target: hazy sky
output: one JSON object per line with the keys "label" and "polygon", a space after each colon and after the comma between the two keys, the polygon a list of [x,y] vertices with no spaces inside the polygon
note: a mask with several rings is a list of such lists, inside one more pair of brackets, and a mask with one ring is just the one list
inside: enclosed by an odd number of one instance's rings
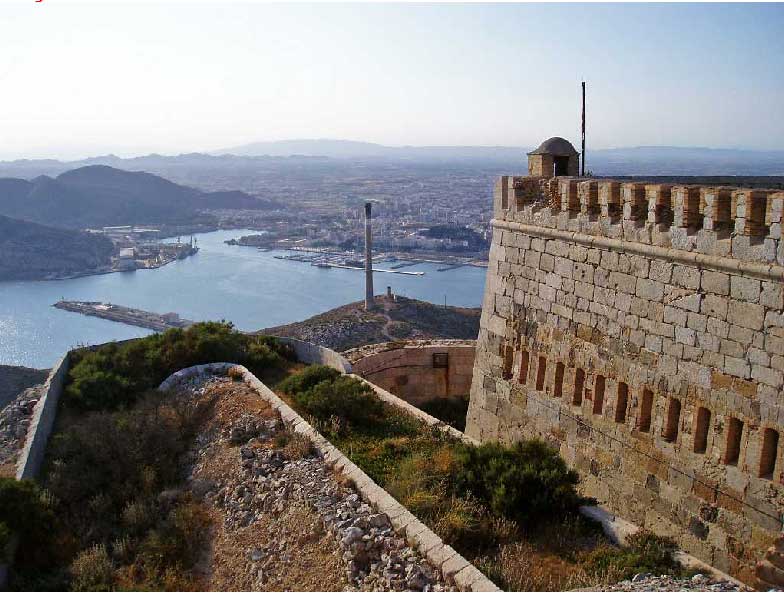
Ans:
{"label": "hazy sky", "polygon": [[784,149],[784,5],[626,5],[622,4],[432,5],[302,5],[195,3],[116,5],[21,1],[0,4],[0,158],[53,156],[70,158],[112,152],[118,154],[173,153],[216,149],[253,141],[299,138],[344,138],[398,145],[466,144],[527,146],[553,135],[579,140],[579,83],[583,76],[588,82],[589,146],[669,145]]}

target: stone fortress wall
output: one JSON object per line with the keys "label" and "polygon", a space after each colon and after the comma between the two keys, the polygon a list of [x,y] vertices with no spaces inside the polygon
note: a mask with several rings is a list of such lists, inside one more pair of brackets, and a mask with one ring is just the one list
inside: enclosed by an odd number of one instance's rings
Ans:
{"label": "stone fortress wall", "polygon": [[351,363],[353,372],[415,406],[420,406],[434,399],[452,399],[467,398],[470,391],[473,370],[475,342],[471,340],[443,340],[414,340],[376,344],[347,351],[345,355]]}
{"label": "stone fortress wall", "polygon": [[661,534],[670,535],[688,552],[747,583],[754,583],[754,566],[781,531],[784,506],[782,435],[784,428],[784,243],[780,237],[784,192],[720,187],[678,186],[567,177],[510,177],[501,177],[495,188],[493,235],[466,431],[474,439],[510,441],[536,435],[552,443],[581,475],[584,493],[627,520]]}

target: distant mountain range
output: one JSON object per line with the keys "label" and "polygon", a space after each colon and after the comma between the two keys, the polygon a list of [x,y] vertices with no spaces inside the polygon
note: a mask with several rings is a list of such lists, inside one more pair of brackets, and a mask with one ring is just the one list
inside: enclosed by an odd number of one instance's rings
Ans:
{"label": "distant mountain range", "polygon": [[[784,150],[772,151],[760,151],[740,149],[719,149],[699,147],[646,146],[592,150],[588,145],[586,168],[599,175],[784,175]],[[363,142],[343,140],[317,139],[313,140],[290,140],[252,143],[210,153],[218,155],[265,156],[300,156],[359,159],[380,158],[404,160],[470,160],[483,162],[523,164],[527,162],[526,153],[536,147],[480,146],[405,146],[395,147]]]}
{"label": "distant mountain range", "polygon": [[113,243],[104,236],[78,231],[54,228],[25,221],[0,216],[0,281],[41,279],[84,272],[108,266],[113,251]]}
{"label": "distant mountain range", "polygon": [[[43,174],[55,175],[77,167],[93,165],[105,165],[121,169],[154,171],[171,178],[198,179],[200,169],[209,169],[211,177],[217,171],[237,172],[265,167],[291,170],[324,165],[331,160],[337,163],[352,161],[407,163],[459,163],[466,166],[502,166],[512,172],[526,170],[526,153],[534,147],[484,146],[391,146],[346,140],[320,139],[303,139],[253,143],[205,153],[194,153],[169,156],[154,154],[126,159],[111,155],[95,157],[79,161],[65,162],[53,160],[21,160],[0,162],[0,175],[30,178]],[[628,175],[784,175],[784,150],[721,149],[698,147],[646,146],[593,150],[589,143],[587,151],[587,169],[600,176]]]}
{"label": "distant mountain range", "polygon": [[410,160],[451,160],[458,159],[500,161],[518,161],[525,156],[526,149],[518,147],[494,146],[389,146],[372,143],[347,140],[319,139],[310,140],[302,139],[252,143],[226,149],[209,152],[214,155],[259,156],[285,157],[290,156],[321,157],[348,159],[384,158]]}
{"label": "distant mountain range", "polygon": [[165,224],[189,223],[199,217],[199,211],[210,209],[258,209],[278,206],[268,200],[261,200],[239,191],[206,192],[180,185],[146,172],[131,172],[103,165],[89,165],[64,172],[55,177],[41,175],[29,180],[14,178],[0,178],[0,215],[53,226],[69,228],[131,224]]}

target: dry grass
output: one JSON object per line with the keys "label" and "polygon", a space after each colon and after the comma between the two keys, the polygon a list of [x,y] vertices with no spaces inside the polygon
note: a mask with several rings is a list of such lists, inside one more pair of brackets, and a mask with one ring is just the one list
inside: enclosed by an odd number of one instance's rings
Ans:
{"label": "dry grass", "polygon": [[586,563],[588,553],[598,546],[606,545],[600,530],[580,517],[540,526],[534,533],[519,534],[503,543],[490,553],[474,559],[475,564],[501,587],[506,590],[529,591],[562,591],[596,586],[610,581],[595,573]]}
{"label": "dry grass", "polygon": [[298,433],[293,433],[290,441],[283,449],[283,453],[288,459],[293,460],[303,459],[313,454],[314,448],[312,441],[307,437]]}

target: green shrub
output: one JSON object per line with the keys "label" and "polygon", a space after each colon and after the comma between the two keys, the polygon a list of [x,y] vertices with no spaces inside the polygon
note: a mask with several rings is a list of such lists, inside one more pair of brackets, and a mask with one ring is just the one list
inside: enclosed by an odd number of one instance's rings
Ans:
{"label": "green shrub", "polygon": [[381,416],[384,409],[383,404],[368,385],[352,377],[344,376],[339,376],[331,380],[324,380],[305,390],[294,394],[294,399],[299,409],[321,420],[327,419],[334,416],[342,420],[342,427],[346,428],[346,422],[350,425],[360,425],[378,420]]}
{"label": "green shrub", "polygon": [[656,535],[650,532],[642,530],[627,538],[627,545],[623,547],[607,546],[600,547],[590,552],[587,557],[586,562],[588,569],[595,574],[608,575],[611,580],[619,580],[628,579],[639,573],[651,573],[656,575],[667,574],[673,574],[677,575],[682,572],[682,568],[675,558],[674,554],[677,549],[674,541],[670,538]]}
{"label": "green shrub", "polygon": [[[57,558],[49,558],[49,572],[26,570],[14,581],[34,590],[36,585],[93,590],[112,589],[143,590],[182,589],[192,587],[191,569],[210,529],[208,514],[177,489],[183,480],[181,461],[214,401],[206,397],[197,404],[175,398],[162,398],[160,393],[150,392],[140,396],[131,408],[111,412],[103,411],[90,412],[70,417],[67,426],[51,439],[45,476],[47,486],[55,499],[59,522],[48,534],[48,541],[56,543]],[[58,580],[60,567],[70,567],[70,571]]]}
{"label": "green shrub", "polygon": [[10,545],[13,536],[9,526],[4,522],[0,521],[0,563],[8,563],[11,559],[11,552]]}
{"label": "green shrub", "polygon": [[439,505],[443,504],[444,493],[452,492],[453,475],[457,466],[454,446],[450,443],[445,443],[434,450],[409,453],[411,443],[407,440],[406,457],[395,464],[394,471],[384,485],[389,493],[418,516],[431,517],[437,514]]}
{"label": "green shrub", "polygon": [[540,440],[528,440],[509,447],[494,443],[486,444],[476,447],[461,444],[459,451],[460,467],[455,478],[457,493],[468,492],[475,496],[495,513],[513,520],[526,527],[534,525],[540,521],[576,512],[581,500],[575,489],[579,479],[577,473],[569,469],[556,451]]}
{"label": "green shrub", "polygon": [[323,381],[332,381],[342,374],[338,371],[330,367],[322,365],[313,365],[307,367],[302,371],[283,380],[277,387],[283,392],[290,395],[294,395],[311,389]]}
{"label": "green shrub", "polygon": [[8,560],[9,544],[14,535],[19,536],[19,560],[24,563],[37,563],[44,560],[50,548],[49,535],[55,516],[43,491],[33,482],[26,480],[18,481],[12,478],[0,478],[0,561]]}
{"label": "green shrub", "polygon": [[294,360],[294,351],[271,336],[251,336],[236,331],[230,323],[207,322],[195,324],[187,329],[172,329],[121,345],[109,344],[93,350],[75,352],[65,392],[65,403],[83,410],[113,410],[131,405],[139,393],[155,388],[173,372],[190,366],[215,362],[234,362],[245,365],[256,374],[281,366],[285,360]]}
{"label": "green shrub", "polygon": [[143,564],[148,585],[161,586],[165,581],[167,569],[175,567],[182,573],[182,567],[189,567],[196,563],[210,531],[210,520],[207,511],[198,504],[187,502],[175,507],[155,529],[150,530],[140,546],[137,562]]}

